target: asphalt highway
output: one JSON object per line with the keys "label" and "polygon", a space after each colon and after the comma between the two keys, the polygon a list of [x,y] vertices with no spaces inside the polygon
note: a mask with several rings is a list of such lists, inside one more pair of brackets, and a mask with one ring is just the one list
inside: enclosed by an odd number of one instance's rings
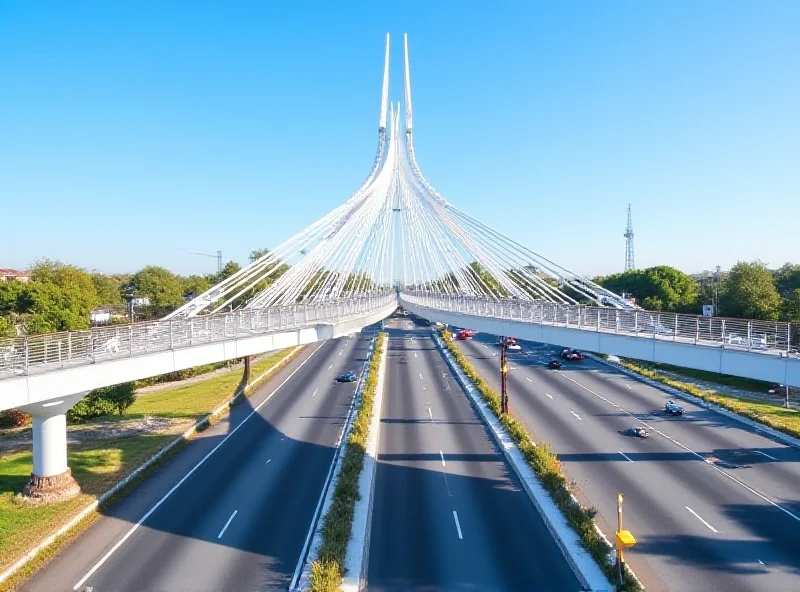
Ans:
{"label": "asphalt highway", "polygon": [[287,589],[298,563],[357,383],[335,383],[335,376],[353,370],[360,374],[370,343],[370,336],[359,335],[310,345],[244,402],[234,407],[229,418],[207,429],[167,464],[114,507],[25,584],[24,591],[91,590],[95,592],[176,590],[211,591]]}
{"label": "asphalt highway", "polygon": [[387,321],[390,336],[371,529],[367,585],[370,592],[407,591],[578,591],[580,586],[540,517],[474,411],[464,393],[430,337],[430,329],[410,331],[414,326],[408,319]]}
{"label": "asphalt highway", "polygon": [[[648,590],[800,591],[800,450],[780,444],[712,411],[680,401],[686,413],[681,417],[669,417],[662,410],[669,395],[594,361],[564,362],[562,371],[546,369],[546,361],[557,358],[562,348],[520,341],[522,352],[509,354],[509,387],[511,411],[527,424],[533,439],[549,443],[577,487],[576,494],[585,505],[598,508],[598,525],[611,540],[616,529],[616,493],[623,492],[625,525],[637,538],[637,546],[626,555],[629,562]],[[494,388],[499,389],[499,349],[496,336],[480,334],[473,340],[456,342],[478,371]],[[628,429],[645,424],[652,435],[645,440],[625,434]]]}

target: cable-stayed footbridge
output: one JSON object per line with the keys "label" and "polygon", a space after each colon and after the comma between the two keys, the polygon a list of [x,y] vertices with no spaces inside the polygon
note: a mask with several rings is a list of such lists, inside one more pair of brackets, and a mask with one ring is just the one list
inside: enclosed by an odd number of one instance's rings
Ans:
{"label": "cable-stayed footbridge", "polygon": [[34,475],[51,478],[67,473],[65,412],[90,389],[343,335],[380,321],[400,306],[425,318],[484,331],[630,357],[800,385],[797,328],[785,323],[710,318],[646,312],[579,274],[574,273],[459,210],[436,191],[423,174],[416,160],[408,46],[404,38],[404,103],[389,102],[389,38],[387,34],[376,156],[372,168],[360,187],[346,202],[246,267],[185,304],[161,321],[5,340],[0,343],[0,409],[18,407],[34,415]]}

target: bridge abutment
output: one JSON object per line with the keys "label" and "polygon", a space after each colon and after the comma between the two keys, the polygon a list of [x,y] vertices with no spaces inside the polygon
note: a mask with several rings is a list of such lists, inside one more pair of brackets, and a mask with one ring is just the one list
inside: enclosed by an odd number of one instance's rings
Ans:
{"label": "bridge abutment", "polygon": [[32,432],[33,438],[33,468],[30,480],[23,490],[23,496],[35,502],[54,502],[63,501],[80,494],[80,486],[71,474],[67,458],[67,425],[66,412],[87,394],[79,393],[65,397],[60,400],[25,406],[20,409],[32,416],[33,422]]}

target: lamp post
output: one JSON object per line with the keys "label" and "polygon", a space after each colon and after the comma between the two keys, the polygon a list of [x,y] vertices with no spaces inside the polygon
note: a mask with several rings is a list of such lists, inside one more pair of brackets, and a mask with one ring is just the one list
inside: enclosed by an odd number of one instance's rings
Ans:
{"label": "lamp post", "polygon": [[509,413],[509,405],[507,389],[507,359],[508,343],[506,337],[502,336],[501,339],[501,358],[500,362],[501,366],[501,413],[505,415]]}
{"label": "lamp post", "polygon": [[616,533],[617,577],[617,585],[622,586],[624,582],[624,558],[623,549],[627,547],[631,547],[635,545],[636,541],[631,532],[627,530],[623,530],[623,519],[622,515],[623,495],[619,492],[617,496],[618,516],[618,529]]}

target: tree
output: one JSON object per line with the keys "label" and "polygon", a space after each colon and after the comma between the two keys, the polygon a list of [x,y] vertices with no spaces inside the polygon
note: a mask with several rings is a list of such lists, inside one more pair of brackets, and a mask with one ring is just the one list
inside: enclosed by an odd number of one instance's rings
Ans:
{"label": "tree", "polygon": [[794,291],[800,288],[800,265],[785,263],[782,267],[775,271],[774,275],[777,289],[781,297],[789,299]]}
{"label": "tree", "polygon": [[68,420],[72,423],[80,423],[94,418],[107,416],[117,412],[121,416],[126,409],[132,405],[135,400],[135,390],[133,381],[112,386],[92,390],[71,409],[67,413]]}
{"label": "tree", "polygon": [[88,329],[90,312],[97,305],[99,300],[95,286],[89,274],[85,271],[73,266],[47,260],[35,264],[31,270],[31,281],[25,285],[17,300],[18,312],[30,315],[25,324],[27,333],[32,334],[61,331]]}
{"label": "tree", "polygon": [[722,315],[740,318],[766,320],[776,320],[780,317],[782,301],[777,291],[772,272],[760,260],[751,262],[739,262],[731,268],[723,291],[720,295],[720,303]]}
{"label": "tree", "polygon": [[107,275],[97,273],[93,273],[91,277],[97,293],[99,305],[104,306],[118,306],[123,304],[122,296],[123,282],[119,276]]}
{"label": "tree", "polygon": [[137,297],[145,297],[149,299],[150,306],[156,309],[171,308],[179,306],[183,303],[183,285],[180,277],[164,268],[155,266],[147,266],[133,275],[129,283],[129,287],[133,288]]}
{"label": "tree", "polygon": [[237,263],[233,261],[228,261],[218,273],[214,274],[209,274],[206,278],[212,285],[216,285],[241,270],[241,266]]}
{"label": "tree", "polygon": [[197,275],[193,275],[182,279],[183,289],[183,295],[195,297],[206,292],[211,287],[211,283],[204,277]]}
{"label": "tree", "polygon": [[786,320],[792,323],[800,323],[800,288],[794,289],[786,300],[785,309],[785,316]]}
{"label": "tree", "polygon": [[251,251],[249,257],[250,263],[254,262],[269,253],[269,249],[264,248],[258,249]]}
{"label": "tree", "polygon": [[605,288],[618,294],[629,294],[635,297],[640,306],[647,309],[674,312],[686,312],[696,309],[699,297],[699,287],[695,280],[690,276],[670,266],[657,266],[641,270],[633,270],[615,274],[602,278],[597,278],[596,282]]}
{"label": "tree", "polygon": [[105,387],[97,390],[103,391],[101,396],[108,401],[111,405],[115,407],[118,415],[123,415],[126,409],[134,403],[136,398],[134,384],[133,382],[128,382],[109,387]]}
{"label": "tree", "polygon": [[16,329],[13,323],[9,318],[0,316],[0,338],[5,337],[16,337],[17,333]]}

